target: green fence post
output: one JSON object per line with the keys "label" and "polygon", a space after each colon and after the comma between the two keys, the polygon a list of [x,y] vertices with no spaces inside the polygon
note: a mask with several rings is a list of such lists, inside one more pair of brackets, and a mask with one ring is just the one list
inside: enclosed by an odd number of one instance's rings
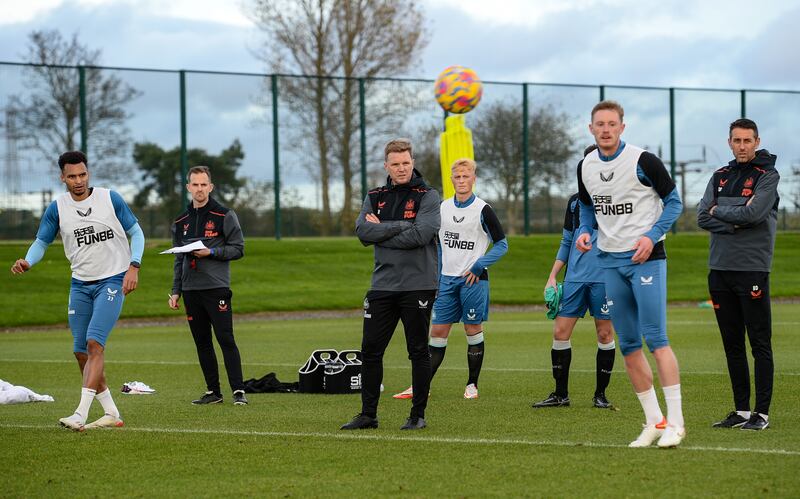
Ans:
{"label": "green fence post", "polygon": [[530,234],[530,220],[529,197],[529,133],[528,84],[523,82],[522,87],[523,92],[522,95],[523,99],[522,114],[522,145],[523,179],[523,200],[524,222],[524,233],[526,236]]}
{"label": "green fence post", "polygon": [[358,82],[359,98],[360,126],[360,152],[361,174],[361,179],[362,201],[367,195],[367,165],[366,132],[365,90],[365,82],[363,78],[359,78]]}
{"label": "green fence post", "polygon": [[599,88],[599,93],[600,101],[606,100],[605,99],[605,85],[600,85]]}
{"label": "green fence post", "polygon": [[782,211],[782,230],[785,231],[787,230],[787,208],[784,206],[781,211]]}
{"label": "green fence post", "polygon": [[186,93],[185,70],[179,70],[179,80],[180,116],[180,127],[181,149],[180,153],[181,171],[181,182],[180,189],[182,193],[182,206],[188,206],[188,190],[184,187],[188,182],[187,176],[188,170],[187,143],[186,103]]}
{"label": "green fence post", "polygon": [[[676,167],[676,158],[675,129],[675,89],[671,87],[669,90],[669,112],[670,134],[670,174],[673,180],[675,179]],[[672,232],[674,235],[677,231],[677,222],[672,225]],[[685,202],[685,199],[680,201]]]}
{"label": "green fence post", "polygon": [[86,74],[84,66],[78,66],[79,78],[79,110],[81,151],[85,154],[88,154],[87,148],[88,146],[88,126],[86,102]]}
{"label": "green fence post", "polygon": [[275,240],[281,240],[281,219],[280,196],[280,177],[279,154],[279,123],[278,100],[278,82],[277,75],[273,74],[271,78],[272,109],[273,127],[273,152],[274,174],[274,203],[275,207],[274,211],[275,215],[274,219],[275,229]]}
{"label": "green fence post", "polygon": [[746,90],[742,89],[740,92],[740,104],[741,118],[746,118]]}

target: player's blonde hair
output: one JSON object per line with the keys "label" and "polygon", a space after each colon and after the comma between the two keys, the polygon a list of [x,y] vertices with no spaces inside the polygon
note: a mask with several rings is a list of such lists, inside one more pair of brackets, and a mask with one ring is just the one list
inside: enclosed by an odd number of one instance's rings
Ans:
{"label": "player's blonde hair", "polygon": [[469,158],[462,158],[457,160],[452,164],[451,169],[451,174],[458,168],[463,167],[468,169],[474,174],[476,174],[476,165],[475,161]]}

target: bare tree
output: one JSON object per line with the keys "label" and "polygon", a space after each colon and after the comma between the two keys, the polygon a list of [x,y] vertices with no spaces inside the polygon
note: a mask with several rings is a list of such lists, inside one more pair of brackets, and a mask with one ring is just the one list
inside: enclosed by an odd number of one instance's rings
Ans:
{"label": "bare tree", "polygon": [[100,62],[101,51],[91,49],[80,43],[76,33],[66,40],[58,30],[30,32],[26,60],[34,65],[26,68],[25,85],[29,92],[11,97],[7,108],[16,115],[18,129],[22,132],[21,142],[23,146],[37,150],[48,160],[67,150],[74,150],[80,147],[80,87],[79,72],[74,66],[85,66],[86,120],[88,143],[87,154],[92,164],[93,175],[99,179],[119,180],[130,176],[129,156],[130,132],[125,123],[130,116],[124,107],[141,93],[112,74],[96,67]]}
{"label": "bare tree", "polygon": [[[497,199],[506,211],[506,223],[511,234],[515,233],[519,220],[519,212],[523,199],[523,168],[522,113],[521,106],[515,102],[497,102],[483,110],[472,127],[475,144],[475,154],[480,170],[480,176],[488,181],[496,193]],[[538,192],[550,202],[553,187],[562,189],[573,180],[571,160],[576,153],[575,140],[569,132],[569,117],[549,106],[536,109],[531,115],[528,138],[529,154],[529,183],[531,192]]]}
{"label": "bare tree", "polygon": [[[322,208],[321,233],[326,236],[332,232],[333,224],[330,195],[331,181],[335,173],[341,173],[343,192],[343,207],[338,220],[342,233],[349,233],[354,217],[354,151],[360,123],[358,100],[358,78],[401,75],[416,64],[427,41],[424,17],[416,0],[250,0],[249,14],[266,36],[266,41],[257,55],[274,72],[300,73],[314,78],[282,78],[280,91],[307,136],[314,138],[315,159],[313,171],[320,185]],[[391,109],[384,108],[382,113],[367,112],[367,120],[377,121],[391,115]],[[296,137],[293,143],[308,146],[307,142]]]}

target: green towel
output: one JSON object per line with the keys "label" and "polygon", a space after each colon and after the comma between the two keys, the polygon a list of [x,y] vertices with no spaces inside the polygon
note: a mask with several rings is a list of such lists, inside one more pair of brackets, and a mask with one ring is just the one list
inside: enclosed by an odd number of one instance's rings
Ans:
{"label": "green towel", "polygon": [[547,309],[546,315],[549,320],[554,320],[558,312],[560,303],[563,293],[563,284],[558,282],[557,287],[549,287],[545,289],[544,296],[545,302]]}

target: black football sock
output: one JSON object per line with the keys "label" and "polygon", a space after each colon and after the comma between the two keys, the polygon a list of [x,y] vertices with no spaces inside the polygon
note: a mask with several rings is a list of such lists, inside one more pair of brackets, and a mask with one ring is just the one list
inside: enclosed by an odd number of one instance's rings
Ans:
{"label": "black football sock", "polygon": [[555,393],[561,397],[568,397],[569,372],[572,352],[570,340],[562,341],[554,340],[552,349],[551,350],[552,370],[556,386]]}
{"label": "black football sock", "polygon": [[483,338],[483,331],[482,331],[474,335],[468,335],[467,340],[468,344],[467,357],[469,376],[467,384],[473,384],[477,386],[483,360],[485,344]]}
{"label": "black football sock", "polygon": [[598,343],[598,348],[596,358],[596,385],[595,396],[604,393],[609,384],[615,360],[615,343],[613,340],[607,344],[602,344]]}
{"label": "black football sock", "polygon": [[445,356],[447,343],[447,338],[430,337],[429,347],[431,362],[431,381],[442,363]]}

